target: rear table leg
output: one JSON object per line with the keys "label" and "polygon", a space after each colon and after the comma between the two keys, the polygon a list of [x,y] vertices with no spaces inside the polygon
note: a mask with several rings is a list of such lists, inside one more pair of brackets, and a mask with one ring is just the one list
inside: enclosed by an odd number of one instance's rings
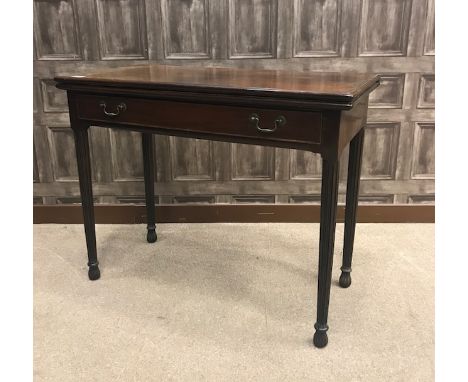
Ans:
{"label": "rear table leg", "polygon": [[142,133],[142,143],[143,153],[144,173],[145,193],[147,216],[147,240],[149,243],[153,243],[157,241],[155,218],[154,186],[154,154],[152,134],[150,133]]}
{"label": "rear table leg", "polygon": [[342,273],[339,279],[339,285],[343,288],[348,288],[351,284],[351,267],[355,232],[359,190],[361,164],[362,160],[362,152],[364,132],[364,128],[350,141],[349,161],[348,170],[345,218],[344,242],[343,253],[343,260],[341,269]]}

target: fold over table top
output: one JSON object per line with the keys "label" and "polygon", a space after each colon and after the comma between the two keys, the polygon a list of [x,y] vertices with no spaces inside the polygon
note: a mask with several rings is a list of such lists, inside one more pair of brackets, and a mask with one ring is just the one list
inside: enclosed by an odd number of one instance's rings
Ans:
{"label": "fold over table top", "polygon": [[159,91],[185,92],[234,96],[238,95],[296,100],[329,103],[348,108],[362,95],[379,85],[379,75],[365,74],[275,70],[226,68],[214,67],[172,66],[151,64],[109,69],[92,73],[79,73],[75,75],[54,77],[61,89],[72,89],[77,86],[126,89],[151,89]]}

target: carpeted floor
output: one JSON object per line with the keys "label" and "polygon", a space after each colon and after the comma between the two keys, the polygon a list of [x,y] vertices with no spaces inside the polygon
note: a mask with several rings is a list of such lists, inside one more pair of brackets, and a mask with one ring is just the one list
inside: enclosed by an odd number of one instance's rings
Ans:
{"label": "carpeted floor", "polygon": [[434,226],[430,224],[357,224],[351,288],[342,290],[338,285],[344,225],[338,224],[329,316],[329,345],[323,349],[316,349],[311,344],[315,319],[319,224],[160,224],[158,228],[158,243],[146,244],[144,225],[97,225],[98,254],[101,266],[101,280],[93,282],[88,281],[83,227],[79,225],[35,225],[34,231],[34,381],[282,381],[432,381],[434,376]]}

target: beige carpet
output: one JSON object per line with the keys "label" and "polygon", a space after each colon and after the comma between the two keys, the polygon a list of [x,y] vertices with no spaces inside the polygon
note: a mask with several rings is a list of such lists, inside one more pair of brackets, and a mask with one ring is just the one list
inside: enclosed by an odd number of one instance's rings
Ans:
{"label": "beige carpet", "polygon": [[145,225],[97,225],[98,254],[101,266],[101,280],[93,282],[88,281],[83,227],[79,225],[35,225],[34,231],[34,381],[368,381],[432,381],[434,374],[434,226],[430,224],[358,224],[351,287],[345,290],[337,286],[343,237],[343,225],[338,225],[329,318],[329,345],[323,349],[316,349],[311,344],[315,319],[319,224],[160,224],[158,228],[158,243],[145,243]]}

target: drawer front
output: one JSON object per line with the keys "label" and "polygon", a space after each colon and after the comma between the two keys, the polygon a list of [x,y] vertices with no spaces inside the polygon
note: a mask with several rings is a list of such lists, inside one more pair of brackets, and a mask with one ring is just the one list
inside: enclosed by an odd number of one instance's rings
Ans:
{"label": "drawer front", "polygon": [[233,136],[280,141],[302,142],[313,144],[320,144],[322,119],[320,112],[285,111],[244,107],[236,107],[156,100],[86,95],[77,96],[77,109],[78,117],[86,120],[138,126],[154,127],[160,130],[166,130],[169,135],[171,130],[208,134],[220,136]]}

